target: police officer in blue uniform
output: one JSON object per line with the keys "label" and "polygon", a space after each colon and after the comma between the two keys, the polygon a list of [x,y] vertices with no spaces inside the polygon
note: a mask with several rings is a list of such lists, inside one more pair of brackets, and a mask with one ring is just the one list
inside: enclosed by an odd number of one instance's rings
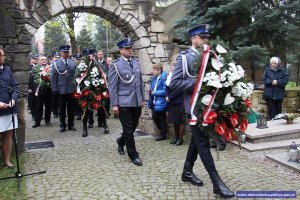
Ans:
{"label": "police officer in blue uniform", "polygon": [[[52,67],[51,74],[51,84],[53,93],[58,94],[59,104],[60,131],[65,133],[67,124],[69,130],[77,131],[74,125],[74,114],[75,100],[72,94],[76,91],[75,78],[76,62],[69,58],[70,45],[64,45],[59,48],[61,52],[61,58],[60,58],[54,62]],[[68,115],[68,124],[66,123],[66,108]]]}
{"label": "police officer in blue uniform", "polygon": [[109,86],[110,101],[114,114],[118,115],[122,125],[123,131],[122,136],[117,139],[118,151],[121,155],[124,154],[124,146],[126,145],[127,152],[129,157],[134,164],[140,166],[142,165],[142,161],[140,160],[138,152],[136,150],[135,142],[133,134],[138,124],[139,119],[144,102],[144,90],[142,77],[139,63],[136,59],[132,58],[133,54],[133,42],[130,38],[126,38],[117,43],[117,45],[120,49],[121,57],[114,61],[110,66],[108,78]]}
{"label": "police officer in blue uniform", "polygon": [[[201,24],[195,27],[194,27],[188,31],[188,33],[191,39],[192,45],[187,51],[180,53],[177,57],[175,66],[172,77],[170,86],[172,90],[184,93],[184,102],[185,112],[188,114],[189,118],[191,113],[190,108],[190,102],[191,98],[196,82],[195,72],[193,68],[195,58],[201,53],[197,49],[208,42],[209,32],[208,27],[209,29],[209,24]],[[213,184],[213,192],[219,195],[224,198],[229,198],[234,197],[234,193],[227,187],[221,179],[216,169],[214,161],[210,151],[210,145],[208,136],[203,133],[196,123],[196,125],[191,125],[192,137],[191,141],[186,158],[182,175],[182,181],[191,183],[198,186],[203,186],[203,181],[197,178],[193,172],[193,167],[199,153],[202,162],[209,175],[211,180]],[[186,62],[186,66],[184,62]]]}

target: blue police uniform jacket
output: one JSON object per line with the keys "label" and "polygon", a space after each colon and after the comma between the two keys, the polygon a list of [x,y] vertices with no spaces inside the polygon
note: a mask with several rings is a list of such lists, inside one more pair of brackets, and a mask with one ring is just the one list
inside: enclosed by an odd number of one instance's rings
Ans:
{"label": "blue police uniform jacket", "polygon": [[76,89],[75,78],[76,63],[75,61],[71,59],[67,59],[68,65],[68,67],[65,62],[62,58],[61,58],[53,62],[51,72],[51,87],[53,92],[57,92],[60,94],[67,94],[74,93]]}
{"label": "blue police uniform jacket", "polygon": [[[267,98],[278,100],[282,100],[284,97],[285,91],[285,87],[288,82],[289,78],[289,74],[287,69],[283,68],[279,68],[276,70],[272,70],[271,67],[267,67],[264,72],[263,77],[263,81],[265,85],[264,93],[264,97]],[[277,85],[272,85],[272,81],[275,80],[277,80]]]}
{"label": "blue police uniform jacket", "polygon": [[[186,51],[184,51],[177,55],[176,61],[173,73],[171,80],[170,87],[171,90],[175,90],[179,93],[183,93],[184,97],[184,107],[185,111],[187,114],[191,114],[190,102],[194,88],[196,84],[196,80],[195,75],[194,69],[193,69],[195,58],[199,57],[198,56],[197,52],[195,51],[191,48],[190,48]],[[187,63],[187,67],[188,73],[192,76],[190,77],[183,73],[182,59],[182,55],[186,56]]]}
{"label": "blue police uniform jacket", "polygon": [[[17,90],[19,90],[17,81],[16,80],[10,68],[10,67],[5,64],[3,64],[3,69],[0,69],[0,81],[1,85],[2,85],[15,88]],[[11,101],[11,97],[9,91],[9,89],[2,86],[0,86],[0,102],[8,103]],[[13,108],[13,112],[16,113],[17,113],[19,109],[18,106],[17,102],[18,94],[16,91],[13,91],[12,95],[12,99],[15,100],[15,105]],[[11,109],[0,109],[0,116],[7,115],[8,115],[11,113]]]}
{"label": "blue police uniform jacket", "polygon": [[134,59],[130,59],[132,60],[133,69],[129,64],[123,57],[120,57],[111,64],[109,68],[108,79],[108,87],[110,96],[110,100],[111,106],[128,107],[140,107],[143,105],[144,97],[144,89],[141,71],[140,66],[138,61]]}
{"label": "blue police uniform jacket", "polygon": [[[155,106],[160,106],[161,111],[165,111],[167,109],[165,96],[166,94],[166,81],[167,73],[163,71],[162,72],[160,76],[161,77],[154,76],[151,81],[150,88],[151,91],[154,91],[154,93],[152,96],[151,92],[149,95],[148,108],[151,109],[154,107],[154,102],[156,102]],[[157,81],[157,86],[155,92],[154,90],[155,88],[156,83]],[[157,105],[158,104],[160,105]]]}

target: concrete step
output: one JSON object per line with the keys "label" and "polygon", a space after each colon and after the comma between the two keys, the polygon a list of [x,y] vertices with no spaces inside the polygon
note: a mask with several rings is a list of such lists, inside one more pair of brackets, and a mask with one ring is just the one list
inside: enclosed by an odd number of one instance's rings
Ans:
{"label": "concrete step", "polygon": [[292,162],[288,161],[288,158],[287,153],[279,153],[275,154],[267,155],[266,157],[278,163],[283,165],[296,171],[300,172],[300,163],[298,162]]}
{"label": "concrete step", "polygon": [[[277,141],[266,142],[260,143],[252,143],[248,142],[244,143],[241,143],[241,147],[247,150],[252,152],[253,151],[265,150],[270,149],[281,148],[285,148],[288,150],[289,147],[292,142],[294,142],[299,145],[300,145],[300,138],[298,139],[292,139]],[[237,141],[229,141],[232,143],[236,145],[239,145]]]}
{"label": "concrete step", "polygon": [[246,140],[251,143],[262,143],[274,141],[278,141],[292,139],[300,139],[300,118],[296,118],[298,119],[294,119],[294,123],[292,124],[287,124],[285,119],[284,121],[284,119],[269,121],[267,123],[268,128],[262,129],[260,129],[256,128],[257,124],[249,124],[248,128],[246,131]]}

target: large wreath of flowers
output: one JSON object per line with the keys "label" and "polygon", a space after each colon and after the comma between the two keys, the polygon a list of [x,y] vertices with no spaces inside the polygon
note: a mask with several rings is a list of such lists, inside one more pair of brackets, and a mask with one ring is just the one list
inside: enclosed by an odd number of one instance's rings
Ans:
{"label": "large wreath of flowers", "polygon": [[38,88],[50,88],[51,86],[50,77],[51,69],[49,65],[48,65],[45,67],[41,65],[36,65],[32,70],[32,71],[34,78],[33,77],[34,82],[38,85]]}
{"label": "large wreath of flowers", "polygon": [[104,98],[108,98],[107,87],[107,83],[103,72],[100,67],[100,66],[97,65],[95,61],[88,56],[86,56],[84,60],[78,65],[75,73],[77,86],[77,91],[73,94],[74,98],[78,99],[79,101],[80,106],[84,109],[91,109],[89,110],[97,109],[101,107],[103,103],[102,99]]}
{"label": "large wreath of flowers", "polygon": [[[250,96],[253,90],[253,85],[247,82],[245,78],[244,70],[241,66],[236,64],[227,50],[218,44],[216,47],[216,53],[209,48],[206,44],[200,51],[204,52],[197,58],[194,66],[197,72],[201,72],[202,77],[198,77],[196,88],[193,95],[194,97],[198,92],[198,97],[195,101],[195,109],[200,115],[196,116],[198,124],[205,133],[212,134],[213,138],[224,136],[226,140],[231,140],[238,139],[237,135],[245,132],[248,126],[248,113],[251,106]],[[205,67],[204,74],[203,71]]]}

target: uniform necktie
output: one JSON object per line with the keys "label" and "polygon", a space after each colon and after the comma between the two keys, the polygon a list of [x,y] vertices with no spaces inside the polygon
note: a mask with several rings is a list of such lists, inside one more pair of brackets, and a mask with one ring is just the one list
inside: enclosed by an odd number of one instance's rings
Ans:
{"label": "uniform necktie", "polygon": [[65,62],[67,69],[69,67],[68,64],[68,63],[66,58]]}
{"label": "uniform necktie", "polygon": [[133,70],[133,67],[132,62],[129,58],[128,61],[129,64],[132,68]]}

